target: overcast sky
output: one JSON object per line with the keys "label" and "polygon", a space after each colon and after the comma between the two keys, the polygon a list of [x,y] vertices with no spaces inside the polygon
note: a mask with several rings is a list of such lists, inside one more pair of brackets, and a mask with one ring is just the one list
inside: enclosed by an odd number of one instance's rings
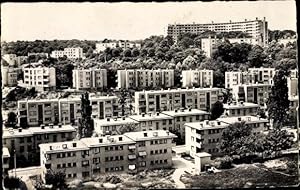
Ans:
{"label": "overcast sky", "polygon": [[50,40],[57,39],[104,40],[104,38],[113,39],[125,39],[132,40],[143,39],[152,35],[166,35],[167,25],[176,23],[209,23],[212,21],[217,22],[240,21],[266,17],[270,30],[278,29],[280,30],[287,29],[296,30],[296,10],[295,1],[262,1],[246,2],[209,2],[167,3],[7,3],[1,4],[1,26],[2,32],[1,39],[6,41],[46,39]]}

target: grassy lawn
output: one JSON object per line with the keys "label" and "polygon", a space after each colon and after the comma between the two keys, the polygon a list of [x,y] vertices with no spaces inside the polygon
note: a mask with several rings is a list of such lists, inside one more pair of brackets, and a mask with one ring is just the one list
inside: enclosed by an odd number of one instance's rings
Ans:
{"label": "grassy lawn", "polygon": [[200,175],[194,176],[185,175],[180,178],[186,185],[186,187],[197,188],[215,188],[219,187],[224,188],[232,188],[255,187],[285,186],[296,185],[298,178],[295,172],[286,172],[282,171],[282,173],[274,171],[275,169],[266,167],[261,164],[242,164],[235,167],[231,169],[223,170],[219,173],[210,174],[204,173]]}

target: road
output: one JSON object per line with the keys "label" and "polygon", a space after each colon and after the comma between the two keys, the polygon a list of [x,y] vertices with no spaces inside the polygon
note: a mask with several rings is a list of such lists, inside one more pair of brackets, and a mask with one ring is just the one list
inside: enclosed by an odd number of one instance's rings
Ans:
{"label": "road", "polygon": [[172,157],[173,165],[175,169],[174,173],[172,174],[172,178],[174,181],[178,189],[179,188],[185,188],[185,184],[181,181],[180,180],[181,175],[186,173],[184,172],[186,171],[190,173],[194,173],[194,164],[190,161],[183,159],[185,158],[177,157]]}

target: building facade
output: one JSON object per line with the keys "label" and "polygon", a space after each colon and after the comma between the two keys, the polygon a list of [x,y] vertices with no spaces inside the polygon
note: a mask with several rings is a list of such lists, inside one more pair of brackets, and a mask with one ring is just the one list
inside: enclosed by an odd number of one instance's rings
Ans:
{"label": "building facade", "polygon": [[182,141],[185,141],[185,126],[184,128],[185,123],[192,122],[198,122],[206,120],[210,118],[210,113],[202,110],[197,109],[193,109],[189,108],[190,109],[183,109],[177,110],[177,109],[170,111],[163,111],[162,113],[164,114],[172,117],[173,122],[172,122],[174,125],[172,130],[170,130],[171,132],[175,131],[181,135],[177,137],[182,139]]}
{"label": "building facade", "polygon": [[21,71],[21,69],[20,68],[16,68],[12,67],[1,66],[2,85],[2,87],[6,86],[10,87],[17,86],[18,83],[17,78],[18,80],[18,75]]}
{"label": "building facade", "polygon": [[262,108],[266,108],[266,104],[270,94],[272,85],[268,84],[250,84],[248,85],[237,85],[232,88],[233,99],[237,100],[235,101],[240,101],[253,103],[257,104]]}
{"label": "building facade", "polygon": [[223,105],[224,109],[224,113],[223,115],[230,117],[239,116],[256,115],[257,115],[257,112],[260,106],[258,104],[246,102],[239,102],[233,101],[235,102],[224,104]]}
{"label": "building facade", "polygon": [[[22,124],[26,123],[30,126],[39,126],[42,124],[55,124],[59,123],[68,124],[75,124],[81,116],[81,98],[78,96],[72,96],[67,98],[53,99],[27,100],[22,100],[18,101],[18,123],[22,125]],[[92,118],[96,118],[103,119],[107,117],[119,116],[121,111],[120,110],[120,106],[118,102],[118,97],[114,96],[96,96],[90,95],[90,103],[92,107]],[[127,112],[124,113],[128,114]]]}
{"label": "building facade", "polygon": [[128,117],[124,117],[120,118],[114,117],[116,118],[97,119],[93,119],[94,123],[94,130],[98,135],[102,136],[108,134],[117,135],[121,135],[125,133],[128,128],[135,130],[138,130],[138,124],[140,123]]}
{"label": "building facade", "polygon": [[54,67],[46,67],[38,66],[36,67],[30,67],[24,68],[23,73],[24,71],[24,80],[23,84],[26,88],[30,88],[34,87],[37,91],[42,91],[55,90],[56,88],[56,71]]}
{"label": "building facade", "polygon": [[107,48],[111,48],[111,49],[115,48],[119,48],[117,47],[124,49],[131,48],[135,48],[139,49],[141,48],[141,44],[140,43],[125,41],[114,41],[112,42],[102,42],[96,43],[96,50],[95,50],[97,53],[102,52]]}
{"label": "building facade", "polygon": [[51,52],[51,53],[50,57],[58,59],[58,58],[66,56],[67,58],[71,59],[84,58],[83,49],[79,47],[74,47],[76,48],[64,48],[64,50],[62,51],[56,50]]}
{"label": "building facade", "polygon": [[217,33],[221,32],[240,31],[241,31],[250,35],[251,37],[256,39],[259,45],[263,46],[267,46],[268,42],[268,23],[265,19],[265,17],[262,21],[257,18],[254,20],[248,20],[236,22],[232,22],[232,21],[225,23],[213,23],[215,22],[204,24],[169,24],[168,27],[167,31],[167,35],[172,37],[175,42],[177,41],[178,36],[185,33],[189,33],[200,34],[208,30],[217,32]]}
{"label": "building facade", "polygon": [[138,69],[136,70],[119,70],[117,71],[117,75],[118,79],[117,80],[119,89],[123,88],[128,89],[136,88],[159,87],[164,88],[173,87],[174,85],[174,70],[162,69],[156,70]]}
{"label": "building facade", "polygon": [[172,154],[171,149],[174,145],[173,140],[176,136],[169,132],[165,131],[145,131],[143,132],[130,132],[123,135],[116,135],[101,137],[84,138],[77,141],[72,141],[68,142],[41,144],[40,147],[41,151],[40,155],[42,174],[43,179],[48,169],[56,171],[65,171],[67,180],[71,180],[75,178],[88,179],[106,173],[114,172],[118,173],[123,172],[133,173],[147,169],[168,168],[172,166]]}
{"label": "building facade", "polygon": [[182,71],[182,87],[208,87],[213,86],[213,71],[204,69],[205,70],[186,70]]}
{"label": "building facade", "polygon": [[153,112],[154,113],[162,111],[169,111],[182,108],[191,108],[203,110],[209,110],[214,103],[220,99],[221,92],[221,88],[194,88],[190,89],[175,89],[161,90],[153,91],[155,90],[147,91],[139,91],[135,92],[135,111],[137,114]]}
{"label": "building facade", "polygon": [[105,69],[99,69],[91,68],[89,69],[75,69],[72,71],[73,81],[73,88],[77,89],[75,90],[92,89],[103,89],[107,87],[107,70]]}
{"label": "building facade", "polygon": [[252,128],[252,133],[256,134],[257,133],[261,133],[268,130],[268,125],[269,121],[267,119],[263,119],[258,117],[250,116],[243,116],[239,117],[231,117],[219,118],[216,120],[210,121],[206,120],[201,122],[187,123],[185,124],[186,136],[185,134],[186,142],[186,150],[188,154],[194,158],[197,153],[204,152],[208,152],[214,156],[218,156],[223,154],[220,149],[220,145],[222,141],[222,136],[223,130],[232,124],[237,123],[246,122],[244,123]]}
{"label": "building facade", "polygon": [[[52,126],[54,125],[46,126],[42,125],[41,127],[34,127],[26,129],[3,129],[3,136],[2,140],[3,146],[7,147],[11,156],[10,167],[14,167],[13,161],[14,153],[14,149],[17,160],[26,162],[28,162],[24,164],[33,165],[39,162],[38,157],[39,159],[39,149],[38,145],[42,143],[54,142],[58,142],[69,141],[74,139],[76,135],[76,129],[69,125],[64,125]],[[17,163],[17,168],[20,163]]]}

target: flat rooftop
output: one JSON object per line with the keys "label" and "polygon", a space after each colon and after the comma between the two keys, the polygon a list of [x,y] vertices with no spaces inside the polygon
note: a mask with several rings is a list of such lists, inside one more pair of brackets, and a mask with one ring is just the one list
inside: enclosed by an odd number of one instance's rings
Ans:
{"label": "flat rooftop", "polygon": [[172,133],[168,131],[162,130],[153,130],[148,131],[132,132],[124,133],[124,135],[130,138],[135,141],[148,140],[152,139],[165,138],[176,138],[177,136]]}
{"label": "flat rooftop", "polygon": [[173,117],[180,116],[198,115],[208,115],[211,113],[201,110],[197,109],[193,109],[189,110],[190,109],[184,109],[186,110],[181,111],[183,110],[177,110],[177,113],[175,110],[169,111],[163,111],[162,113]]}
{"label": "flat rooftop", "polygon": [[223,104],[224,109],[231,109],[246,108],[254,108],[259,107],[259,105],[254,103],[246,102],[241,103],[243,102],[235,102],[237,103]]}
{"label": "flat rooftop", "polygon": [[216,87],[212,88],[187,88],[189,89],[185,88],[172,89],[164,90],[165,89],[160,90],[156,90],[142,91],[138,91],[134,93],[147,93],[149,94],[154,93],[152,94],[161,93],[170,93],[183,92],[187,92],[204,91],[212,91],[221,90],[221,88],[217,88]]}
{"label": "flat rooftop", "polygon": [[101,126],[112,126],[116,125],[131,124],[138,124],[139,122],[132,119],[128,117],[123,117],[125,118],[115,118],[117,119],[112,118],[100,119],[94,118],[94,123]]}
{"label": "flat rooftop", "polygon": [[100,146],[104,146],[118,144],[133,144],[136,142],[124,135],[111,135],[113,136],[107,135],[107,136],[101,137],[83,138],[80,141],[87,145],[85,146],[91,147],[96,146],[96,147]]}
{"label": "flat rooftop", "polygon": [[254,116],[237,116],[235,117],[222,117],[217,119],[217,120],[228,124],[232,124],[237,122],[241,122],[243,121],[247,123],[264,123],[269,122],[268,119],[266,119]]}
{"label": "flat rooftop", "polygon": [[75,140],[77,141],[68,141],[62,142],[50,143],[40,144],[39,146],[41,150],[41,152],[46,151],[48,153],[52,153],[64,151],[72,151],[87,150],[89,149],[86,144],[79,140]]}
{"label": "flat rooftop", "polygon": [[128,116],[132,119],[139,122],[142,121],[160,120],[165,120],[172,119],[172,117],[171,116],[160,113],[159,114],[158,116],[156,112],[154,115],[154,113],[152,114],[146,114],[136,115]]}
{"label": "flat rooftop", "polygon": [[43,130],[41,127],[31,127],[26,129],[22,129],[21,131],[18,129],[7,128],[3,129],[3,138],[12,138],[25,137],[32,136],[35,134],[55,133],[68,132],[75,132],[76,130],[73,126],[69,125],[62,125],[61,127],[57,126],[49,127],[51,126],[45,126]]}
{"label": "flat rooftop", "polygon": [[220,122],[222,121],[218,122],[217,120],[208,121],[210,120],[204,120],[206,121],[196,122],[187,123],[184,125],[198,130],[203,130],[219,128],[224,128],[229,126],[230,125],[224,122]]}

